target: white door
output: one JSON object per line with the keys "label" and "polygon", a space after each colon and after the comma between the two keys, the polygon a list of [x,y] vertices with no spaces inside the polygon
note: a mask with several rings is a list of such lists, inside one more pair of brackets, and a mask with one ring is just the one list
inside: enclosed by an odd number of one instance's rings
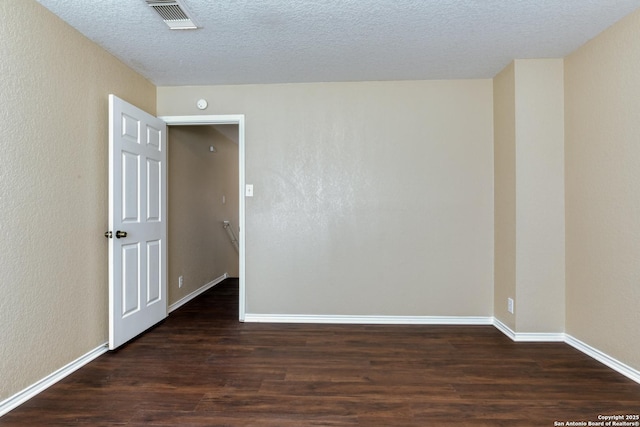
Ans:
{"label": "white door", "polygon": [[110,134],[109,139],[109,230],[106,235],[109,239],[109,348],[114,349],[153,326],[167,316],[167,261],[166,190],[167,176],[166,123],[161,120],[110,94],[109,99]]}

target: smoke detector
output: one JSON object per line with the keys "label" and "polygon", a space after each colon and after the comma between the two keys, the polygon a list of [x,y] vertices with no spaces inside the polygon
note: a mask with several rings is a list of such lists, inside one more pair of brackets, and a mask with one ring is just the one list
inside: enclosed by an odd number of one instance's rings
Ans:
{"label": "smoke detector", "polygon": [[163,20],[169,27],[171,29],[197,29],[198,27],[189,16],[185,7],[177,0],[146,0],[147,5],[154,9],[159,14]]}

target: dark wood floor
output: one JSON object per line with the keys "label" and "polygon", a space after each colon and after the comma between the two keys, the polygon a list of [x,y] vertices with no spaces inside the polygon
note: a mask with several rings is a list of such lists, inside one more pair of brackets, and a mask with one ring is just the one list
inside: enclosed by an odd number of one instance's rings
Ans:
{"label": "dark wood floor", "polygon": [[237,280],[229,279],[171,314],[165,322],[117,351],[106,354],[1,418],[1,426],[77,425],[106,426],[127,425],[208,426],[554,426],[554,421],[598,421],[598,414],[640,414],[640,386],[565,344],[514,343],[491,326],[393,326],[244,324],[237,322]]}

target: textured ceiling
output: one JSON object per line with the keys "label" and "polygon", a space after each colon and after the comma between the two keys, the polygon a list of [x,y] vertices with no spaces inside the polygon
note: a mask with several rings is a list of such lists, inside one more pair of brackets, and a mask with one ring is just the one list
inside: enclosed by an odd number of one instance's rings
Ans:
{"label": "textured ceiling", "polygon": [[183,0],[200,30],[170,30],[143,0],[36,0],[41,4],[159,86],[261,83],[384,80],[491,78],[514,58],[555,58],[565,56],[623,17],[640,7],[639,0]]}

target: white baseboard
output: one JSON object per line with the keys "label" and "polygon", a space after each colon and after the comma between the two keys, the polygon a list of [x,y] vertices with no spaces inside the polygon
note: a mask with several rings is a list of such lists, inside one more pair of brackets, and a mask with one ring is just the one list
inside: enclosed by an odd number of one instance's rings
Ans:
{"label": "white baseboard", "polygon": [[[244,322],[287,323],[351,324],[406,325],[493,325],[515,342],[564,342],[634,381],[640,384],[640,371],[633,368],[573,337],[563,333],[516,333],[499,320],[493,317],[417,316],[375,316],[291,315],[253,314],[247,313]],[[108,343],[104,343],[37,382],[0,403],[0,417],[69,375],[108,351]],[[227,273],[186,296],[169,307],[170,312],[178,308],[212,287],[218,284],[228,277]]]}
{"label": "white baseboard", "polygon": [[494,326],[514,341],[519,342],[563,342],[571,346],[632,380],[640,384],[640,371],[637,370],[625,364],[597,349],[565,333],[516,333],[498,319],[494,319]]}
{"label": "white baseboard", "polygon": [[633,368],[602,352],[575,338],[570,335],[566,334],[565,342],[571,346],[618,372],[632,380],[640,384],[640,371]]}
{"label": "white baseboard", "polygon": [[104,354],[108,351],[108,343],[105,343],[96,348],[40,380],[32,385],[1,402],[0,403],[0,417],[12,410],[33,397],[66,377],[95,359]]}
{"label": "white baseboard", "polygon": [[[108,351],[108,343],[105,343],[75,360],[23,390],[8,398],[0,403],[0,417],[38,394]],[[168,307],[168,311],[170,312],[180,307],[207,290],[221,282],[229,276],[226,272],[225,274],[201,287]]]}
{"label": "white baseboard", "polygon": [[439,316],[366,316],[344,315],[299,315],[277,314],[265,314],[245,313],[245,322],[264,323],[291,323],[322,324],[367,324],[390,325],[493,325],[493,317],[471,317]]}
{"label": "white baseboard", "polygon": [[170,313],[175,310],[182,306],[206,291],[220,283],[228,277],[228,273],[224,273],[223,275],[206,284],[182,298],[168,307],[168,312]]}
{"label": "white baseboard", "polygon": [[494,317],[493,323],[494,327],[512,340],[516,342],[516,336],[514,331],[498,319]]}
{"label": "white baseboard", "polygon": [[493,325],[515,342],[565,342],[566,336],[564,333],[519,333],[514,331],[498,319],[494,317]]}

